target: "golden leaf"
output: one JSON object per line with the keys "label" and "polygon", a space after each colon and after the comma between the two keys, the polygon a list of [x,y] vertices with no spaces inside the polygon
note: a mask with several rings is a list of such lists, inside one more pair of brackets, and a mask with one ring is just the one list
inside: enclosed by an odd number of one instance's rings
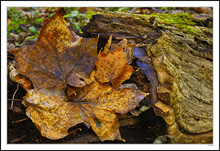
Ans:
{"label": "golden leaf", "polygon": [[29,118],[33,121],[43,136],[52,139],[59,139],[64,137],[68,135],[68,129],[73,126],[79,123],[84,123],[91,126],[94,131],[101,141],[108,140],[113,140],[117,139],[121,140],[121,136],[119,130],[119,126],[118,119],[115,113],[121,113],[123,114],[135,108],[138,104],[145,96],[146,94],[137,90],[126,88],[127,89],[116,90],[111,86],[107,84],[102,84],[98,82],[94,82],[87,86],[80,89],[72,88],[72,90],[76,91],[78,95],[74,95],[67,97],[63,91],[50,91],[44,90],[38,91],[32,90],[28,91],[24,99],[23,103],[27,108],[26,113]]}
{"label": "golden leaf", "polygon": [[121,85],[122,82],[130,78],[131,75],[134,71],[135,70],[131,67],[133,66],[128,65],[126,58],[126,54],[124,53],[122,48],[117,48],[119,49],[113,50],[112,52],[105,54],[107,53],[104,53],[100,52],[98,56],[98,60],[96,63],[96,69],[97,69],[95,77],[98,81],[102,83],[109,82],[109,81],[112,83],[113,87],[117,87]]}
{"label": "golden leaf", "polygon": [[33,121],[41,133],[41,135],[50,139],[59,139],[64,137],[68,135],[68,132],[67,132],[70,127],[74,126],[79,123],[82,123],[86,117],[87,117],[85,112],[75,103],[67,101],[64,93],[58,91],[54,92],[56,93],[45,90],[37,91],[33,90],[29,90],[31,91],[28,91],[24,99],[23,104],[27,107],[26,112],[27,116]]}
{"label": "golden leaf", "polygon": [[116,113],[120,113],[123,114],[135,108],[139,103],[147,94],[138,90],[134,90],[129,88],[118,90],[115,89],[107,83],[103,84],[98,82],[94,82],[87,86],[80,89],[72,88],[72,90],[76,92],[77,95],[72,95],[67,98],[81,105],[83,110],[87,113],[88,118],[86,118],[85,123],[92,126],[93,130],[100,139],[102,141],[106,140],[110,140],[121,139],[119,128],[118,117],[117,119]]}

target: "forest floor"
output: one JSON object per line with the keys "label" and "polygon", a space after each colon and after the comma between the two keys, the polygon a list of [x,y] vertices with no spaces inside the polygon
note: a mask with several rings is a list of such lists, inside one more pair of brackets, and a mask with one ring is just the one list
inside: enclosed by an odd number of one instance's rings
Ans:
{"label": "forest floor", "polygon": [[[13,82],[8,75],[7,106],[7,120],[8,118],[7,127],[7,135],[8,133],[7,141],[9,144],[18,143],[26,144],[45,143],[89,143],[125,143],[121,141],[107,141],[101,142],[95,135],[93,131],[82,124],[79,124],[73,128],[72,127],[69,131],[73,130],[77,128],[83,129],[74,133],[62,139],[58,140],[52,140],[42,137],[40,133],[32,121],[26,116],[25,112],[25,108],[22,103],[22,99],[26,93],[22,88],[17,86],[17,83]],[[9,50],[17,45],[23,43],[26,37],[38,36],[41,27],[43,22],[44,18],[50,17],[55,12],[56,8],[39,8],[36,7],[32,8],[8,8],[8,12],[7,25],[8,23],[7,37],[8,55],[7,62],[13,61],[14,57]],[[138,14],[166,13],[188,13],[193,14],[208,13],[206,14],[212,13],[212,9],[208,8],[169,8],[165,7],[161,8],[91,8],[84,8],[70,8],[66,10],[67,14],[64,16],[70,27],[78,34],[82,34],[80,26],[84,25],[88,22],[92,15],[98,13],[102,13],[110,11],[119,11]],[[147,110],[149,111],[144,112],[139,116],[140,120],[136,124],[132,125],[124,126],[120,127],[120,131],[122,138],[126,140],[126,143],[152,143],[159,136],[166,134],[166,125],[162,118],[155,115],[152,109]]]}

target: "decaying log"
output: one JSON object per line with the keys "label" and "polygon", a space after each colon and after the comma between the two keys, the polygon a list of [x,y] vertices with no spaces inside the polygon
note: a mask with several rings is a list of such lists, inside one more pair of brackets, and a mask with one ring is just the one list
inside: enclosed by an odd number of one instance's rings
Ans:
{"label": "decaying log", "polygon": [[[115,40],[125,38],[128,40],[128,44],[131,44],[135,47],[140,47],[146,50],[147,57],[149,57],[154,68],[158,82],[157,91],[158,102],[154,102],[155,106],[161,113],[161,115],[167,123],[168,135],[172,135],[176,138],[172,140],[172,143],[212,143],[213,117],[213,44],[212,15],[206,15],[192,16],[188,14],[163,14],[139,15],[120,13],[115,13],[109,12],[109,13],[94,15],[88,24],[82,28],[83,32],[88,35],[91,36],[99,34],[99,36],[107,39],[111,34]],[[164,93],[166,98],[159,96],[158,93]],[[162,98],[167,101],[161,103]],[[152,79],[148,78],[149,82],[153,82]]]}

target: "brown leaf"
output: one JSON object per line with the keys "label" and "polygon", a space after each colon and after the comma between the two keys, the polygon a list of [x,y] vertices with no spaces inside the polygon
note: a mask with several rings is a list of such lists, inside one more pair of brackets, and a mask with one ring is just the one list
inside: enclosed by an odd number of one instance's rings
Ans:
{"label": "brown leaf", "polygon": [[119,128],[118,117],[117,119],[116,113],[120,113],[123,114],[135,108],[139,103],[146,95],[146,94],[138,90],[129,89],[129,88],[118,90],[116,90],[111,86],[108,83],[102,84],[98,82],[95,82],[85,87],[81,88],[81,90],[76,90],[76,88],[72,88],[72,90],[76,92],[77,95],[73,95],[68,98],[75,102],[80,103],[89,118],[86,118],[85,124],[86,123],[90,125],[91,125],[93,130],[97,135],[100,139],[102,141],[106,140],[110,140],[121,139]]}
{"label": "brown leaf", "polygon": [[85,86],[87,84],[91,83],[90,74],[95,67],[95,63],[97,59],[97,38],[80,38],[74,42],[71,41],[72,36],[68,28],[64,22],[63,17],[57,11],[49,20],[45,22],[40,32],[39,38],[35,44],[31,45],[23,45],[20,49],[16,51],[12,51],[18,64],[18,73],[24,75],[30,79],[33,83],[35,89],[48,88],[52,88],[63,83],[68,84],[72,86],[79,87]]}
{"label": "brown leaf", "polygon": [[100,121],[99,119],[92,117],[88,118],[87,118],[85,122],[90,125],[91,125],[91,126],[93,130],[99,138],[101,141],[108,140],[114,140],[118,139],[119,140],[124,140],[121,137],[119,130],[119,124],[118,120],[117,122],[113,122],[103,121],[105,120]]}
{"label": "brown leaf", "polygon": [[67,131],[70,127],[74,126],[79,123],[84,123],[91,126],[94,131],[101,141],[108,140],[122,139],[119,130],[119,126],[118,119],[115,113],[119,113],[123,114],[135,108],[139,103],[145,96],[146,94],[137,90],[130,89],[126,88],[127,89],[116,90],[108,84],[102,84],[98,82],[94,82],[87,86],[80,89],[73,88],[71,89],[77,93],[77,95],[68,96],[68,99],[63,91],[51,91],[43,90],[39,91],[31,90],[27,93],[24,99],[23,104],[27,107],[26,112],[27,116],[33,121],[43,136],[52,139],[59,139],[64,137],[68,135]]}
{"label": "brown leaf", "polygon": [[81,38],[77,35],[70,29],[69,32],[70,30],[71,37],[71,41],[74,42],[78,40],[79,39]]}
{"label": "brown leaf", "polygon": [[116,44],[111,44],[111,47],[110,52],[120,47],[122,47],[124,52],[125,52],[126,56],[126,57],[128,64],[131,64],[133,60],[133,50],[134,46],[131,44],[127,44],[127,39],[123,39],[123,40]]}
{"label": "brown leaf", "polygon": [[112,41],[112,34],[109,38],[107,43],[104,48],[103,53],[107,53],[105,54],[109,53]]}
{"label": "brown leaf", "polygon": [[86,117],[87,117],[85,113],[78,104],[71,102],[67,102],[66,98],[64,93],[56,91],[56,93],[44,90],[41,91],[29,90],[24,99],[23,104],[27,107],[26,112],[27,116],[33,121],[41,133],[41,135],[50,139],[59,139],[64,137],[68,135],[67,131],[70,127],[74,126],[79,123],[82,123]]}
{"label": "brown leaf", "polygon": [[135,70],[131,67],[133,66],[128,65],[126,58],[126,54],[124,53],[122,48],[119,48],[109,53],[104,53],[100,52],[98,56],[98,60],[96,63],[96,67],[97,71],[95,77],[98,81],[102,83],[111,81],[110,82],[112,83],[113,87],[117,87],[121,85],[122,82],[130,78],[131,75],[134,71]]}
{"label": "brown leaf", "polygon": [[127,46],[127,39],[124,39],[119,42],[120,43],[115,44],[111,44],[111,47],[109,52],[111,52],[116,49],[122,47],[122,48],[126,48]]}
{"label": "brown leaf", "polygon": [[135,47],[131,44],[128,44],[127,46],[127,39],[124,39],[122,40],[118,43],[117,44],[113,43],[112,42],[112,34],[109,38],[109,39],[102,52],[107,54],[108,53],[109,53],[118,48],[122,47],[124,52],[126,53],[126,56],[128,64],[131,64],[133,60],[133,47]]}
{"label": "brown leaf", "polygon": [[[144,98],[146,94],[142,92],[128,88],[119,90],[114,88],[115,87],[120,86],[123,81],[129,78],[134,71],[132,67],[127,64],[126,58],[125,54],[121,48],[112,51],[107,54],[102,52],[97,58],[97,38],[82,38],[75,35],[68,28],[58,10],[49,20],[44,21],[39,37],[36,43],[32,45],[24,45],[18,50],[13,52],[17,62],[17,72],[30,79],[34,86],[34,89],[27,89],[27,93],[24,99],[23,104],[27,107],[26,112],[28,116],[35,124],[43,136],[52,139],[59,139],[68,135],[68,129],[73,126],[79,123],[84,123],[89,127],[90,125],[101,141],[110,140],[121,139],[118,120],[116,113],[124,114],[136,107],[140,101]],[[93,70],[97,64],[97,71]],[[95,81],[94,75],[99,80]],[[67,95],[64,91],[67,87]],[[114,87],[110,85],[110,81]],[[96,62],[98,57],[100,59]]]}

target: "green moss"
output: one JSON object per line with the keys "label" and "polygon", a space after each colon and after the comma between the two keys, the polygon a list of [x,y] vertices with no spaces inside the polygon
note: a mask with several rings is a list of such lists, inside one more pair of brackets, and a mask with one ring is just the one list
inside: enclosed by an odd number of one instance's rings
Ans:
{"label": "green moss", "polygon": [[86,19],[90,20],[90,17],[91,19],[93,15],[100,14],[104,14],[101,12],[97,12],[87,11],[86,18]]}
{"label": "green moss", "polygon": [[38,38],[38,36],[30,36],[26,37],[24,41],[32,40]]}
{"label": "green moss", "polygon": [[213,22],[209,21],[208,28],[212,28],[212,23]]}
{"label": "green moss", "polygon": [[193,30],[192,26],[194,26],[197,24],[193,21],[195,20],[187,13],[178,13],[176,14],[152,14],[150,15],[156,23],[164,24],[169,25],[171,25],[175,27],[181,28],[183,31],[193,33],[195,34],[196,32],[197,31]]}
{"label": "green moss", "polygon": [[191,27],[196,25],[196,23],[194,21],[193,17],[192,17],[187,13],[168,14],[157,13],[158,14],[144,15],[146,14],[141,15],[137,14],[132,14],[132,17],[139,18],[143,22],[149,19],[150,19],[151,22],[156,21],[155,24],[156,25],[160,24],[164,24],[164,28],[168,27],[165,25],[171,25],[175,27],[181,28],[183,32],[188,32],[196,34],[196,31]]}

